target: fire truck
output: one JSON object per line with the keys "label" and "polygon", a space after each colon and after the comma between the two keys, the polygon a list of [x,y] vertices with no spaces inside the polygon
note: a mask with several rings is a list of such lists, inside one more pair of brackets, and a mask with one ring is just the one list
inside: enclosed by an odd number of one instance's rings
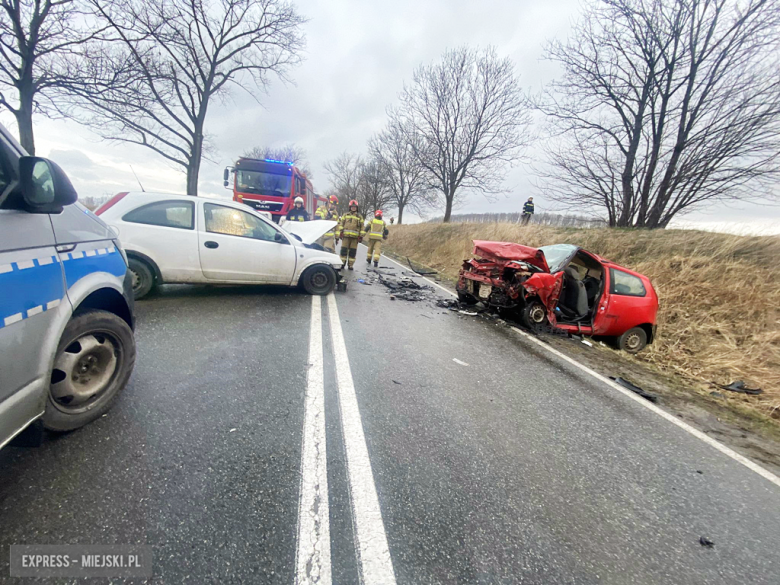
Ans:
{"label": "fire truck", "polygon": [[312,219],[317,206],[325,203],[325,199],[315,193],[311,182],[302,171],[289,162],[267,159],[242,158],[238,159],[235,166],[224,169],[224,186],[229,187],[231,173],[233,177],[233,200],[247,205],[259,211],[270,213],[274,221],[279,224],[281,217],[285,217],[294,204],[294,199],[299,196],[303,198],[305,208]]}

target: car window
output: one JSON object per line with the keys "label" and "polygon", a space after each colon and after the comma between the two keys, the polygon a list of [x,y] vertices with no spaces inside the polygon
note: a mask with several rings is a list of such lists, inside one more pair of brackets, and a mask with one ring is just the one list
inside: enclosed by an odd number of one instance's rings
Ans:
{"label": "car window", "polygon": [[643,283],[640,278],[617,269],[612,268],[611,271],[611,293],[614,294],[632,296],[646,296],[646,291]]}
{"label": "car window", "polygon": [[232,208],[211,204],[204,204],[204,211],[205,223],[207,232],[244,237],[267,241],[275,241],[278,231],[262,220],[248,213]]}
{"label": "car window", "polygon": [[183,229],[194,229],[194,202],[178,201],[164,201],[145,205],[129,212],[122,217],[123,221],[132,223],[136,223]]}

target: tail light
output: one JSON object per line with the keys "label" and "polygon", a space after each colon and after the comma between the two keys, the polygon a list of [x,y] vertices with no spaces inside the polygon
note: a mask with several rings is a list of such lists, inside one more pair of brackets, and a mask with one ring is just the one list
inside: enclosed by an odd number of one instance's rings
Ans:
{"label": "tail light", "polygon": [[94,213],[99,216],[124,198],[129,192],[120,192],[107,201],[97,209]]}

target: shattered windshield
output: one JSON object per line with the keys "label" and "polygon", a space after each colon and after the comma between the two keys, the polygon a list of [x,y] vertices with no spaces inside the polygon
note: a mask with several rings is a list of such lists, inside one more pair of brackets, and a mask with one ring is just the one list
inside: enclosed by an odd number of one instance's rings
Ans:
{"label": "shattered windshield", "polygon": [[554,245],[545,246],[538,248],[544,253],[547,264],[551,273],[555,273],[561,270],[566,261],[578,250],[577,246],[566,244],[558,244]]}

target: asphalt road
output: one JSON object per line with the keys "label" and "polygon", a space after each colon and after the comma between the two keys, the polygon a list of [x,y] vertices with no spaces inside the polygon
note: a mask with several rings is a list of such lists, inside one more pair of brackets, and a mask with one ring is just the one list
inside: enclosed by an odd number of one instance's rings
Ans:
{"label": "asphalt road", "polygon": [[[10,544],[144,543],[154,547],[154,583],[293,583],[297,582],[370,583],[643,583],[780,583],[780,488],[656,414],[493,322],[456,315],[427,302],[393,301],[383,285],[357,283],[368,275],[361,247],[348,292],[316,300],[300,292],[283,288],[172,286],[137,304],[137,366],[130,384],[112,412],[78,432],[48,438],[40,448],[9,447],[0,452],[0,583],[13,583],[7,574]],[[714,548],[700,545],[702,535],[714,542]]]}

